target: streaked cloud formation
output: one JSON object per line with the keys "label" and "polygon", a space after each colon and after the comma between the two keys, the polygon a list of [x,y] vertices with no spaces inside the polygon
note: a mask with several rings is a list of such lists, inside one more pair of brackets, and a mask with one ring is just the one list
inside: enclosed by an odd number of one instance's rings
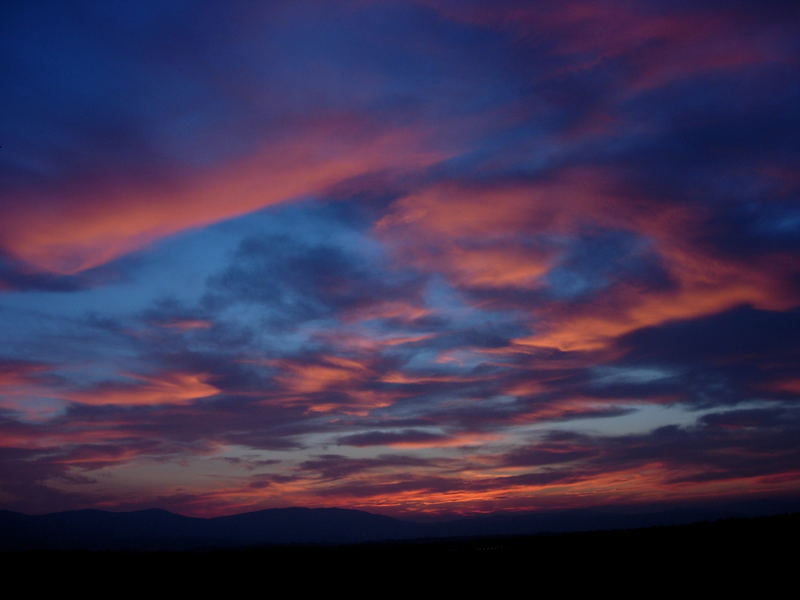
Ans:
{"label": "streaked cloud formation", "polygon": [[0,505],[29,513],[74,508],[166,508],[187,514],[212,515],[285,505],[358,507],[388,514],[455,513],[781,495],[800,492],[800,354],[800,178],[797,6],[790,2],[672,2],[472,0],[277,1],[264,3],[144,2],[10,3],[2,9],[0,48],[9,59],[0,151],[0,309],[4,339],[0,363]]}

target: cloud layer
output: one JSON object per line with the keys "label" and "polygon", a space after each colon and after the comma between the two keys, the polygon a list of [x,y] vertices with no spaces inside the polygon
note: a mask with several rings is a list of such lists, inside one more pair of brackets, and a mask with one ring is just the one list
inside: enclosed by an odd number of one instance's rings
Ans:
{"label": "cloud layer", "polygon": [[10,60],[0,158],[0,311],[5,337],[0,365],[0,505],[31,513],[82,507],[160,507],[203,516],[290,505],[358,507],[393,514],[442,514],[796,494],[800,491],[800,354],[800,218],[798,160],[797,7],[791,2],[699,2],[349,1],[332,3],[305,0],[262,4],[153,3],[13,3],[2,9],[0,45]]}

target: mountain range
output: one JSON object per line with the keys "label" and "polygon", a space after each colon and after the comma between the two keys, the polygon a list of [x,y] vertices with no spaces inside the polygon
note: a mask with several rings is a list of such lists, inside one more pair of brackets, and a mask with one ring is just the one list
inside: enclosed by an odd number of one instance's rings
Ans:
{"label": "mountain range", "polygon": [[690,507],[632,512],[615,512],[610,509],[548,511],[531,513],[501,513],[430,523],[413,522],[357,510],[333,508],[278,508],[212,518],[189,517],[158,509],[117,512],[90,509],[35,515],[0,510],[0,550],[125,550],[176,550],[297,544],[352,544],[364,542],[539,534],[638,528],[684,524],[725,518],[796,512],[800,507],[796,501],[779,502],[741,503],[710,507]]}

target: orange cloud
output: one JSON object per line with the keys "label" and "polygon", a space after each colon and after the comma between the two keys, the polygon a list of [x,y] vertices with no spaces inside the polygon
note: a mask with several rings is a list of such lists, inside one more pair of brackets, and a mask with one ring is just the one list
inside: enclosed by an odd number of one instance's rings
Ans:
{"label": "orange cloud", "polygon": [[[261,404],[296,405],[305,406],[308,413],[339,412],[350,415],[365,416],[373,409],[389,406],[402,396],[402,392],[370,389],[369,384],[377,379],[377,375],[369,359],[358,360],[332,355],[319,358],[313,363],[288,360],[270,360],[263,363],[280,370],[274,379],[282,388]],[[336,394],[336,400],[328,402],[321,400],[320,394],[327,393]]]}
{"label": "orange cloud", "polygon": [[54,448],[69,444],[87,444],[131,439],[132,435],[128,432],[109,429],[97,429],[97,424],[90,424],[93,429],[86,429],[78,428],[71,430],[29,427],[19,432],[0,432],[0,447],[7,447],[31,449],[41,449]]}
{"label": "orange cloud", "polygon": [[429,271],[445,273],[454,284],[478,288],[511,287],[531,288],[539,285],[539,279],[548,272],[557,256],[557,248],[531,236],[531,232],[563,234],[571,232],[577,219],[583,218],[591,211],[600,207],[605,192],[599,197],[597,191],[607,185],[608,175],[598,170],[576,169],[559,177],[534,183],[512,183],[490,186],[483,184],[438,184],[396,201],[388,214],[376,223],[375,234],[393,248],[398,260]]}
{"label": "orange cloud", "polygon": [[58,412],[58,407],[53,405],[43,405],[30,402],[31,398],[54,398],[53,392],[46,384],[45,378],[47,371],[52,370],[52,366],[44,364],[15,361],[6,362],[0,361],[0,408],[4,408],[25,416],[26,420],[33,421],[47,420]]}
{"label": "orange cloud", "polygon": [[112,447],[86,448],[79,449],[65,457],[52,462],[57,464],[80,465],[97,468],[119,463],[119,464],[126,463],[135,458],[142,452],[138,449],[134,448],[121,448],[117,446]]}
{"label": "orange cloud", "polygon": [[101,181],[88,182],[79,187],[37,192],[15,198],[14,208],[7,211],[0,225],[0,237],[4,250],[32,268],[62,274],[72,274],[101,265],[125,254],[142,248],[166,236],[240,215],[286,200],[318,191],[343,180],[375,170],[418,166],[438,161],[443,155],[425,149],[421,133],[406,129],[382,132],[365,131],[363,124],[344,119],[305,127],[292,138],[270,142],[257,154],[236,164],[184,177],[175,172],[171,182]]}
{"label": "orange cloud", "polygon": [[294,393],[305,394],[320,392],[331,388],[365,380],[372,372],[363,364],[353,360],[334,356],[328,356],[321,363],[315,364],[297,363],[289,361],[275,361],[271,364],[279,367],[283,372],[275,378],[286,390]]}
{"label": "orange cloud", "polygon": [[381,376],[380,381],[385,383],[411,385],[418,384],[443,383],[459,383],[479,381],[486,379],[486,375],[478,377],[474,376],[454,375],[408,375],[398,371],[394,371]]}
{"label": "orange cloud", "polygon": [[15,389],[24,387],[30,385],[36,381],[36,376],[47,371],[50,367],[42,364],[19,362],[15,361],[6,363],[0,362],[0,389],[4,394],[12,392]]}
{"label": "orange cloud", "polygon": [[457,284],[472,287],[532,287],[537,285],[537,280],[549,270],[551,263],[544,253],[537,253],[517,246],[486,248],[466,248],[455,246],[448,252],[440,254],[435,265],[428,265],[434,268],[448,273]]}
{"label": "orange cloud", "polygon": [[126,374],[137,381],[130,383],[106,383],[84,391],[73,391],[63,396],[73,402],[94,405],[155,405],[168,404],[187,405],[198,399],[215,395],[221,390],[207,383],[207,375],[198,373],[171,372],[152,376],[133,374]]}
{"label": "orange cloud", "polygon": [[499,434],[477,433],[464,433],[451,436],[443,436],[440,438],[413,440],[390,442],[384,445],[391,447],[412,449],[479,446],[486,442],[501,439],[503,436]]}
{"label": "orange cloud", "polygon": [[784,310],[797,304],[800,300],[787,286],[794,263],[791,258],[776,254],[743,259],[722,255],[705,243],[706,215],[690,206],[661,203],[642,195],[611,170],[572,168],[540,181],[493,186],[448,184],[435,186],[396,201],[389,214],[376,224],[376,233],[394,248],[397,261],[444,273],[455,286],[490,288],[516,287],[529,289],[542,285],[541,279],[558,260],[558,248],[536,247],[536,236],[550,239],[577,234],[586,224],[631,232],[648,241],[674,284],[669,289],[651,290],[621,283],[599,292],[597,303],[579,305],[542,301],[527,307],[535,323],[534,334],[514,340],[515,346],[587,351],[603,349],[611,339],[634,330],[672,320],[705,316],[743,304],[771,310]]}
{"label": "orange cloud", "polygon": [[[515,344],[558,349],[564,351],[602,349],[613,338],[644,327],[657,325],[668,321],[706,316],[744,304],[767,310],[785,310],[796,305],[799,299],[786,288],[785,283],[789,278],[785,271],[785,263],[775,257],[755,264],[739,263],[717,257],[704,250],[703,246],[683,240],[678,230],[655,231],[651,229],[650,234],[655,239],[666,269],[677,284],[674,289],[657,292],[644,292],[628,286],[621,286],[611,292],[608,300],[598,307],[589,306],[574,314],[560,313],[556,307],[544,326],[544,332],[514,340]],[[642,223],[642,230],[647,232],[648,226]]]}
{"label": "orange cloud", "polygon": [[402,300],[390,300],[372,304],[343,313],[342,318],[347,322],[351,322],[364,321],[376,319],[395,319],[407,323],[411,323],[432,313],[428,308],[421,306]]}

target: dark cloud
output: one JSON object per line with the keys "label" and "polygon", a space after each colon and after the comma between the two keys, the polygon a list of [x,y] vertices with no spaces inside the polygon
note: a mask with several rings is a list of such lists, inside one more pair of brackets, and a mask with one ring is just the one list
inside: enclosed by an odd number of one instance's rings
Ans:
{"label": "dark cloud", "polygon": [[[795,473],[800,457],[792,440],[797,434],[798,415],[795,409],[746,409],[703,415],[694,426],[664,426],[645,434],[602,437],[564,432],[553,433],[540,442],[516,449],[500,457],[501,464],[516,467],[569,464],[551,471],[532,475],[531,481],[536,481],[536,475],[548,478],[594,477],[602,473],[626,472],[632,469],[641,469],[656,462],[662,465],[667,485],[691,482],[731,481]],[[528,476],[522,475],[519,481],[525,481]]]}
{"label": "dark cloud", "polygon": [[791,399],[790,383],[799,378],[797,349],[792,340],[798,335],[798,315],[796,310],[782,312],[757,310],[751,307],[740,307],[709,317],[679,321],[637,331],[621,338],[618,343],[625,352],[625,360],[628,364],[661,365],[677,370],[678,374],[666,381],[654,381],[655,387],[662,387],[666,393],[680,394],[679,385],[684,387],[683,399],[705,406],[734,403],[756,398]]}
{"label": "dark cloud", "polygon": [[298,467],[300,470],[319,474],[320,478],[330,480],[342,479],[351,475],[370,470],[380,470],[388,467],[411,468],[435,467],[439,463],[435,460],[407,455],[400,455],[384,454],[371,458],[350,458],[342,455],[332,454],[318,455],[313,459],[300,463]]}
{"label": "dark cloud", "polygon": [[375,431],[356,434],[342,437],[337,440],[337,444],[361,447],[367,446],[388,445],[435,444],[449,441],[451,438],[447,435],[418,430],[408,429],[397,432],[389,432]]}
{"label": "dark cloud", "polygon": [[250,238],[243,241],[229,267],[210,281],[206,305],[212,309],[237,303],[255,304],[266,309],[264,321],[273,327],[285,326],[311,319],[329,318],[350,311],[355,312],[384,301],[411,296],[420,291],[420,279],[406,274],[382,270],[380,264],[338,246],[305,242],[289,235],[276,235]]}

